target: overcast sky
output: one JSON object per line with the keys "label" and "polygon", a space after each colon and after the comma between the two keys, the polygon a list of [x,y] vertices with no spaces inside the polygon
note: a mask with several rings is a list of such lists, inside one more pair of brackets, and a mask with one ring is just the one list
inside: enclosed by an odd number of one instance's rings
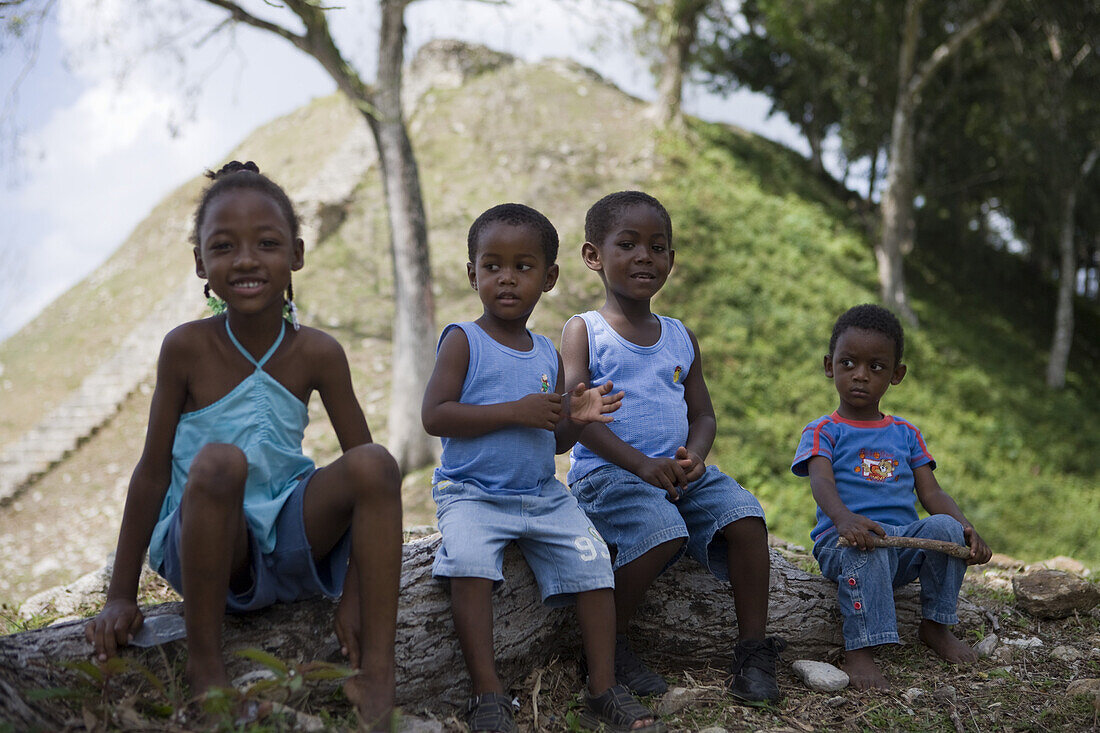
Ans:
{"label": "overcast sky", "polygon": [[[229,45],[226,33],[199,45],[199,41],[225,14],[196,0],[150,0],[142,5],[146,18],[133,19],[135,4],[128,0],[58,0],[48,23],[44,26],[36,58],[13,97],[12,88],[27,64],[24,48],[8,39],[0,49],[0,290],[0,340],[7,337],[108,257],[163,196],[207,167],[214,166],[254,128],[336,88],[316,62],[271,34],[240,27]],[[555,55],[575,58],[638,97],[653,98],[653,84],[646,64],[635,55],[629,33],[637,18],[607,0],[516,0],[504,7],[460,0],[419,0],[406,11],[408,60],[421,44],[438,37],[480,42],[531,61]],[[767,118],[768,100],[745,92],[725,100],[689,87],[685,109],[706,119],[730,121],[806,152],[805,142],[783,117]],[[378,22],[373,3],[361,2],[329,15],[339,42],[363,74],[371,77]],[[262,2],[244,3],[266,17],[282,17]],[[13,128],[19,131],[20,153],[13,157],[10,146]],[[202,87],[196,98],[186,96],[189,84]],[[153,27],[172,33],[172,40],[156,34]]]}

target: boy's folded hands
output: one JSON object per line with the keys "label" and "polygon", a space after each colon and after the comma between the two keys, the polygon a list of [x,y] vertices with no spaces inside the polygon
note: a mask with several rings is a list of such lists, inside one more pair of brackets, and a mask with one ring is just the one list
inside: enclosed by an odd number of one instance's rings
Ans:
{"label": "boy's folded hands", "polygon": [[564,416],[578,423],[600,422],[609,424],[613,419],[608,413],[618,410],[625,392],[610,394],[613,384],[609,381],[596,387],[588,388],[581,382],[573,390],[562,395],[551,392],[541,393],[531,393],[516,401],[517,423],[522,426],[553,431]]}

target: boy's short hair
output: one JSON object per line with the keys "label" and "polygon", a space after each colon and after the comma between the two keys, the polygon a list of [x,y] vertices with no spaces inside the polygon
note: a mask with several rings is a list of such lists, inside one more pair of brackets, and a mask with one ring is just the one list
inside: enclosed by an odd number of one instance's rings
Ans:
{"label": "boy's short hair", "polygon": [[538,235],[548,266],[555,263],[559,245],[558,233],[546,216],[531,207],[516,203],[505,203],[490,208],[477,217],[469,229],[468,238],[468,256],[470,262],[475,262],[480,235],[490,223],[499,222],[514,226],[528,225],[534,229]]}
{"label": "boy's short hair", "polygon": [[668,238],[668,247],[672,249],[672,229],[671,218],[664,206],[655,197],[640,191],[627,190],[608,194],[591,206],[586,215],[585,222],[585,240],[600,247],[617,217],[626,209],[635,205],[647,205],[656,210],[664,222]]}
{"label": "boy's short hair", "polygon": [[829,355],[833,354],[840,335],[845,331],[851,328],[855,328],[877,332],[882,334],[893,341],[895,345],[895,365],[900,364],[902,359],[904,347],[904,334],[902,325],[893,313],[886,308],[873,304],[863,304],[852,307],[838,318],[833,329],[829,344]]}

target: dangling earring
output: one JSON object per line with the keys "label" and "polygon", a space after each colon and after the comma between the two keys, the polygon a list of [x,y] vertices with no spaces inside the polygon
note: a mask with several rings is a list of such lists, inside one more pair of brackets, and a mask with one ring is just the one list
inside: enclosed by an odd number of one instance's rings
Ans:
{"label": "dangling earring", "polygon": [[219,315],[225,312],[227,308],[227,305],[225,301],[212,294],[208,281],[204,286],[204,294],[207,300],[207,307],[211,310],[213,315]]}
{"label": "dangling earring", "polygon": [[301,328],[298,320],[298,311],[293,299],[293,293],[292,282],[288,281],[287,298],[284,305],[283,314],[284,319],[290,322],[296,332]]}

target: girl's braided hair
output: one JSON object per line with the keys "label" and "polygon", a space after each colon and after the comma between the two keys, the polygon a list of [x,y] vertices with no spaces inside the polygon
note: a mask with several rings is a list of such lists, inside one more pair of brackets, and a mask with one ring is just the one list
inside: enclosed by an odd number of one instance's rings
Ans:
{"label": "girl's braided hair", "polygon": [[196,248],[200,243],[200,232],[208,206],[215,197],[228,190],[242,188],[250,188],[266,194],[275,201],[290,226],[293,239],[298,239],[300,227],[298,217],[290,200],[283,188],[262,173],[253,161],[242,162],[234,160],[225,164],[216,172],[207,170],[204,175],[214,181],[204,189],[194,216],[194,223],[189,240]]}

